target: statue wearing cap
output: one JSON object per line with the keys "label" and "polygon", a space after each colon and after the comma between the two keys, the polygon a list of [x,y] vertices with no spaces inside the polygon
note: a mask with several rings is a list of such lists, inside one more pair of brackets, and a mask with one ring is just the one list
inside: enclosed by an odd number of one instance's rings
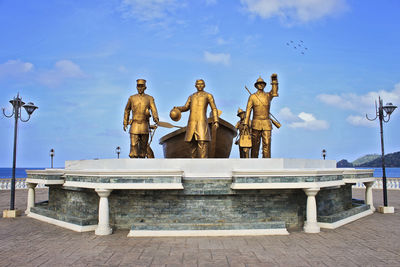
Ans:
{"label": "statue wearing cap", "polygon": [[237,139],[235,142],[235,144],[239,145],[239,150],[240,158],[249,158],[249,153],[252,146],[251,141],[251,134],[248,127],[246,127],[245,122],[245,111],[244,111],[240,108],[239,107],[237,114],[237,115],[240,119],[237,123],[235,127],[238,131]]}
{"label": "statue wearing cap", "polygon": [[[137,79],[137,88],[138,94],[130,96],[126,105],[124,115],[123,129],[126,131],[127,126],[130,125],[130,131],[131,147],[129,157],[132,158],[145,158],[147,151],[150,128],[149,118],[151,117],[150,112],[151,111],[153,117],[153,121],[157,124],[159,120],[157,111],[153,97],[144,93],[146,86],[146,80],[142,79]],[[132,118],[133,119],[129,120],[131,112],[132,114]]]}
{"label": "statue wearing cap", "polygon": [[[258,89],[256,93],[250,95],[248,101],[246,110],[245,123],[246,127],[251,127],[252,142],[251,155],[252,158],[258,158],[259,151],[260,147],[260,142],[262,138],[262,148],[263,158],[271,158],[271,134],[272,126],[270,118],[270,105],[272,98],[278,96],[278,87],[277,74],[271,74],[271,81],[272,89],[268,92],[264,92],[264,88],[266,87],[266,83],[260,76],[254,85]],[[253,118],[250,126],[250,115],[253,111]]]}
{"label": "statue wearing cap", "polygon": [[178,107],[174,107],[170,114],[171,118],[175,120],[180,118],[180,112],[184,112],[190,110],[190,113],[185,136],[185,142],[191,142],[191,154],[192,158],[208,158],[208,144],[211,140],[210,130],[208,126],[206,113],[208,105],[210,105],[213,116],[213,126],[215,130],[218,126],[218,111],[215,104],[213,96],[209,93],[204,91],[205,83],[202,79],[196,81],[195,86],[197,88],[197,92],[191,95],[184,106]]}

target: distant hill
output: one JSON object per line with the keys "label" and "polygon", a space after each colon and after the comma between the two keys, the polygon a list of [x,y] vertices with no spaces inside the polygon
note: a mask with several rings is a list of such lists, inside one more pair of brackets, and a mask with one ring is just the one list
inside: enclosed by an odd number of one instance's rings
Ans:
{"label": "distant hill", "polygon": [[344,168],[353,167],[353,164],[349,162],[345,159],[341,160],[337,162],[337,167],[340,168]]}
{"label": "distant hill", "polygon": [[[337,162],[337,167],[339,168],[354,167],[382,167],[381,156],[377,154],[370,154],[359,158],[352,162],[348,162],[345,158]],[[387,154],[385,156],[385,166],[388,167],[400,167],[400,151],[398,152]]]}
{"label": "distant hill", "polygon": [[[388,167],[400,167],[400,152],[396,152],[394,153],[386,154],[385,157],[385,166]],[[379,157],[375,159],[364,163],[357,166],[361,167],[380,167],[382,166],[381,157]]]}
{"label": "distant hill", "polygon": [[358,166],[368,162],[370,162],[381,157],[379,154],[370,154],[363,156],[357,159],[352,162],[353,166]]}

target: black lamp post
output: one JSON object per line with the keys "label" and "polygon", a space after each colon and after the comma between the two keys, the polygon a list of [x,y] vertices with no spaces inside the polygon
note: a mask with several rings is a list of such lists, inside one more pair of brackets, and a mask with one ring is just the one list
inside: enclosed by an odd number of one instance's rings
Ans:
{"label": "black lamp post", "polygon": [[119,159],[121,150],[122,149],[118,146],[117,145],[115,152],[116,150],[117,156],[118,160]]}
{"label": "black lamp post", "polygon": [[383,122],[388,122],[392,113],[397,107],[398,106],[395,106],[391,103],[387,103],[386,106],[383,106],[383,102],[381,98],[379,96],[379,105],[377,108],[377,104],[375,100],[376,116],[375,118],[371,119],[366,114],[366,118],[371,121],[375,120],[375,119],[379,118],[380,126],[381,148],[382,170],[383,192],[383,196],[384,206],[386,207],[388,206],[387,197],[387,188],[386,173],[385,168],[384,149],[383,128]]}
{"label": "black lamp post", "polygon": [[[11,189],[10,210],[14,210],[15,204],[14,206],[15,200],[15,180],[16,158],[17,141],[18,125],[18,119],[19,119],[23,122],[27,122],[30,118],[32,114],[38,107],[36,106],[31,102],[25,104],[19,96],[19,92],[16,97],[9,101],[12,105],[13,107],[13,111],[11,115],[6,115],[4,107],[3,110],[3,114],[8,118],[10,118],[14,116],[15,120],[14,129],[14,136],[13,159],[13,167],[12,172]],[[28,118],[25,120],[22,119],[21,114],[22,107],[24,107],[24,108],[28,114]]]}
{"label": "black lamp post", "polygon": [[322,153],[323,160],[325,160],[326,156],[326,150],[324,149],[323,148]]}
{"label": "black lamp post", "polygon": [[53,148],[50,150],[50,154],[49,152],[51,159],[51,168],[53,168],[53,158],[55,154],[55,152]]}

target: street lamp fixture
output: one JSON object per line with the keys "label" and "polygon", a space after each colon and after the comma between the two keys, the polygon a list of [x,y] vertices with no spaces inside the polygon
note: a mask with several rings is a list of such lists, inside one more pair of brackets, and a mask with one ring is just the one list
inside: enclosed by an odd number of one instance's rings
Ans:
{"label": "street lamp fixture", "polygon": [[[15,210],[15,181],[16,159],[17,142],[18,124],[18,120],[25,122],[29,121],[32,114],[38,107],[31,102],[27,104],[24,103],[18,93],[16,97],[9,101],[13,107],[13,112],[8,116],[5,112],[5,108],[3,108],[3,115],[8,118],[15,117],[14,130],[14,136],[13,159],[13,163],[12,174],[11,187],[10,210]],[[24,120],[21,115],[22,107],[24,108],[28,115],[28,118]]]}
{"label": "street lamp fixture", "polygon": [[53,168],[53,158],[55,154],[55,152],[53,148],[50,150],[49,156],[50,154],[51,160],[51,168]]}
{"label": "street lamp fixture", "polygon": [[383,122],[387,123],[390,119],[390,117],[393,112],[397,107],[392,104],[393,103],[387,103],[384,107],[383,104],[383,100],[379,97],[378,101],[379,105],[377,106],[376,100],[375,103],[376,114],[375,118],[371,119],[366,114],[366,118],[371,121],[373,121],[379,118],[380,126],[381,148],[382,171],[383,193],[383,197],[384,207],[388,207],[387,194],[387,184],[385,167],[384,150],[383,128]]}
{"label": "street lamp fixture", "polygon": [[328,152],[324,149],[323,148],[322,153],[323,160],[325,160],[326,156],[326,152]]}
{"label": "street lamp fixture", "polygon": [[115,152],[116,151],[117,157],[119,160],[121,150],[122,149],[118,146],[117,145]]}

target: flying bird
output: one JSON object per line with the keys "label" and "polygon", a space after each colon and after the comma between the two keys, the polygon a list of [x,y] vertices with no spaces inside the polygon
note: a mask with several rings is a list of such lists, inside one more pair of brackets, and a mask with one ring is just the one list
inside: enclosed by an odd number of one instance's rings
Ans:
{"label": "flying bird", "polygon": [[289,47],[291,47],[303,55],[305,55],[305,52],[309,50],[307,49],[309,48],[305,47],[304,42],[303,40],[299,40],[298,42],[294,42],[293,40],[288,41],[290,42],[286,42],[286,45]]}

